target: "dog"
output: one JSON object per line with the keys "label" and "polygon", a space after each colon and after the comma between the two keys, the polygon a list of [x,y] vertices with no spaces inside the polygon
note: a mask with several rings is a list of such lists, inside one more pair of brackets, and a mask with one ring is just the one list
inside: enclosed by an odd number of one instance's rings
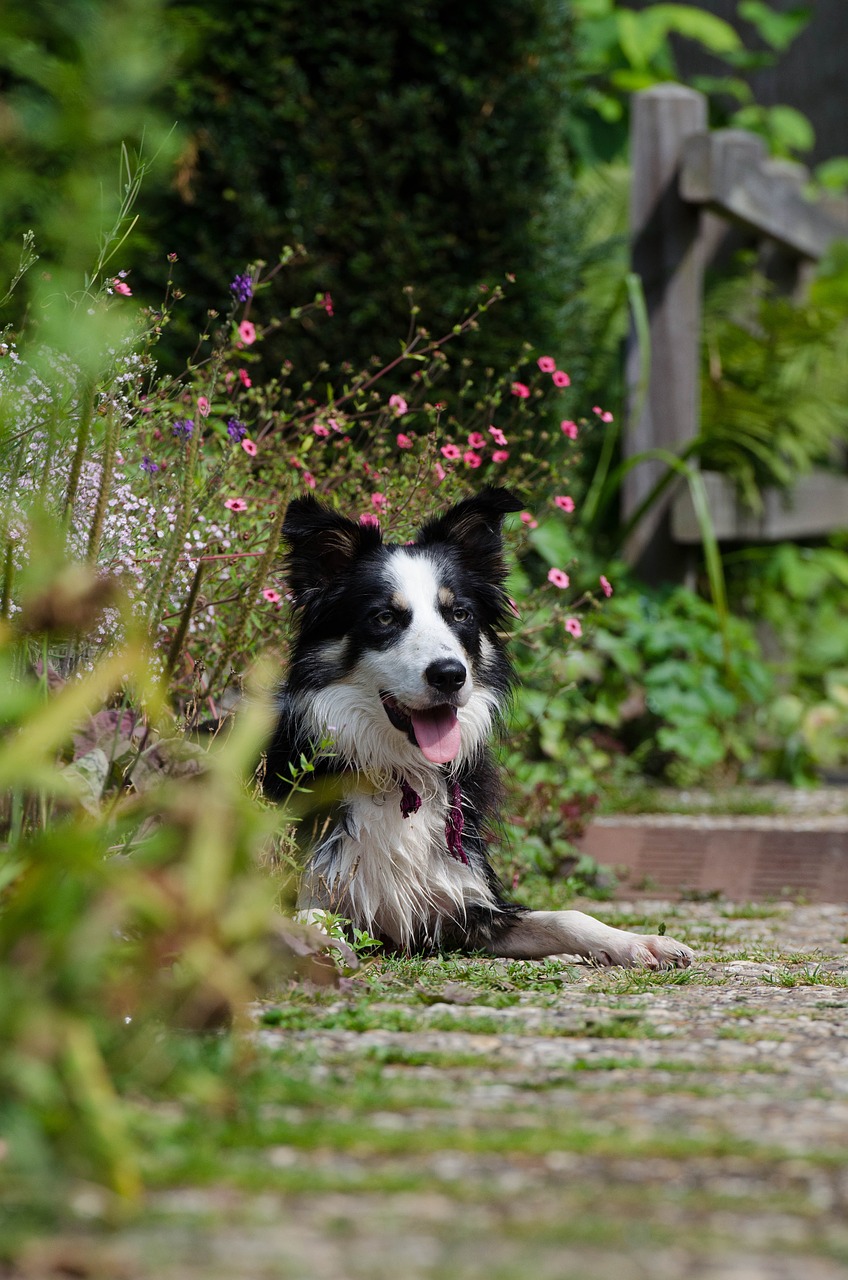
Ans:
{"label": "dog", "polygon": [[351,521],[307,495],[291,501],[282,533],[288,546],[287,581],[296,621],[289,674],[278,696],[278,719],[264,762],[264,789],[275,799],[286,797],[307,759],[313,762],[310,786],[332,799],[309,844],[298,906],[303,913],[330,912],[380,940],[388,951],[415,954],[461,950],[524,960],[569,953],[600,964],[664,968],[690,965],[692,950],[670,937],[641,935],[613,928],[578,910],[534,911],[507,900],[486,852],[501,790],[489,740],[503,721],[515,675],[504,645],[509,604],[501,524],[521,505],[507,489],[489,486],[424,524],[410,544],[385,543],[378,524]]}

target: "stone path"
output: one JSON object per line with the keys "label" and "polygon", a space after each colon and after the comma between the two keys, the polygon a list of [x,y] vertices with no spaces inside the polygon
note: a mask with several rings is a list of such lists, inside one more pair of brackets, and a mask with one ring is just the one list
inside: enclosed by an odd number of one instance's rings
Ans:
{"label": "stone path", "polygon": [[[279,1007],[282,1026],[264,1028],[259,1036],[279,1072],[282,1094],[262,1111],[250,1150],[233,1150],[221,1164],[232,1172],[214,1186],[175,1185],[155,1192],[142,1219],[109,1241],[86,1233],[60,1245],[87,1248],[84,1275],[178,1280],[280,1277],[292,1280],[562,1280],[834,1280],[848,1276],[848,911],[835,905],[769,906],[639,902],[597,908],[610,923],[663,922],[699,951],[698,965],[683,973],[647,975],[555,962],[453,961],[406,967],[376,966],[341,991]],[[16,1275],[58,1277],[54,1241],[30,1252]]]}

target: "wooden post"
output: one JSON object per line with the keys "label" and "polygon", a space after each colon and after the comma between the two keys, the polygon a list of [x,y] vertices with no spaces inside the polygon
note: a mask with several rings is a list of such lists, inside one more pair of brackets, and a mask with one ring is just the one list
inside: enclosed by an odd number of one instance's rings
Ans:
{"label": "wooden post", "polygon": [[[635,94],[632,105],[631,160],[633,179],[631,202],[632,270],[640,277],[648,311],[650,338],[650,378],[640,411],[640,380],[645,354],[632,327],[626,353],[628,408],[624,438],[624,454],[627,458],[656,447],[676,451],[699,432],[699,350],[703,268],[698,243],[700,208],[681,199],[678,185],[685,140],[707,128],[706,99],[701,93],[670,83]],[[650,582],[680,577],[682,552],[670,539],[667,500],[654,506],[633,532],[625,549],[628,558]],[[624,479],[622,508],[625,521],[633,513],[667,469],[662,462],[643,462],[631,469]]]}

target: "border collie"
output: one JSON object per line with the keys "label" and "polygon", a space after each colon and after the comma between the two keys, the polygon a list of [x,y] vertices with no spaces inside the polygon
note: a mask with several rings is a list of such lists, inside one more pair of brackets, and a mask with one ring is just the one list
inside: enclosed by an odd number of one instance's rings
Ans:
{"label": "border collie", "polygon": [[379,526],[351,521],[307,496],[291,502],[282,531],[290,549],[287,570],[297,623],[289,676],[279,695],[279,718],[265,761],[265,790],[276,799],[288,793],[303,755],[315,761],[315,787],[329,797],[328,811],[314,823],[299,902],[302,912],[330,911],[382,941],[388,950],[413,953],[460,949],[522,959],[572,953],[602,964],[655,967],[689,966],[694,953],[673,938],[639,935],[610,927],[579,911],[533,911],[506,900],[487,856],[487,833],[498,806],[498,776],[488,743],[505,710],[513,678],[502,635],[509,602],[503,588],[506,575],[501,534],[503,517],[521,506],[509,491],[489,486],[425,524],[410,544],[384,544]]}

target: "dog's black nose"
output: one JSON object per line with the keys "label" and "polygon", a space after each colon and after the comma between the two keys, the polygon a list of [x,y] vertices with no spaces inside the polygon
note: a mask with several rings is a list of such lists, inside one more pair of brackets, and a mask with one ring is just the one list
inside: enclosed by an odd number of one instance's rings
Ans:
{"label": "dog's black nose", "polygon": [[435,689],[444,694],[453,693],[462,687],[466,678],[466,669],[462,662],[454,658],[447,658],[432,662],[426,669],[424,674],[428,684]]}

